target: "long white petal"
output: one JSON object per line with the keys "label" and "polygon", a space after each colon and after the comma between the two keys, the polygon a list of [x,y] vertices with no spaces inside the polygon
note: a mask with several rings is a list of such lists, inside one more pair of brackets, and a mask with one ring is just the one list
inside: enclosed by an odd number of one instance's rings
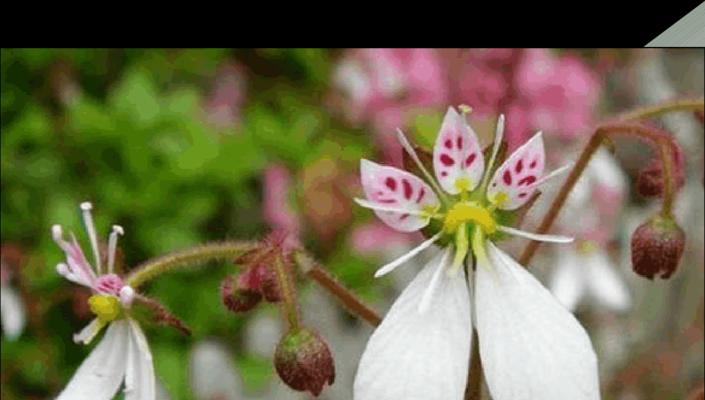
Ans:
{"label": "long white petal", "polygon": [[566,400],[593,400],[600,399],[597,360],[589,336],[571,313],[567,310],[526,270],[509,256],[488,242],[487,247],[487,257],[478,257],[475,292],[476,296],[477,327],[481,357],[488,386],[494,400]]}
{"label": "long white petal", "polygon": [[553,268],[554,271],[549,286],[552,293],[557,299],[562,304],[568,309],[573,311],[584,294],[586,289],[585,272],[586,265],[582,264],[576,254],[576,251],[574,247],[556,249],[557,255],[555,264]]}
{"label": "long white petal", "polygon": [[569,163],[565,165],[554,170],[540,178],[532,185],[534,186],[538,186],[562,174],[572,168],[574,164],[573,163]]}
{"label": "long white petal", "polygon": [[557,235],[539,234],[525,231],[505,226],[500,225],[497,230],[513,235],[518,236],[537,241],[557,243],[570,243],[574,241],[574,238],[565,236]]}
{"label": "long white petal", "polygon": [[2,327],[3,333],[8,340],[14,340],[20,335],[25,326],[26,318],[24,303],[15,289],[7,285],[3,285],[0,294],[0,316],[2,323]]}
{"label": "long white petal", "polygon": [[128,349],[126,374],[125,377],[125,400],[154,400],[156,393],[156,383],[151,352],[144,334],[136,321],[132,319],[128,319],[130,334],[130,339]]}
{"label": "long white petal", "polygon": [[129,328],[125,320],[119,320],[110,324],[105,335],[100,342],[83,362],[67,386],[61,393],[56,400],[110,400],[115,396],[122,382],[125,372],[126,362],[128,350]]}
{"label": "long white petal", "polygon": [[584,256],[585,263],[587,284],[591,293],[597,301],[617,311],[624,311],[630,308],[631,304],[631,299],[630,294],[622,277],[620,277],[615,265],[611,262],[608,255],[602,250],[598,249]]}
{"label": "long white petal", "polygon": [[353,390],[355,400],[462,400],[466,384],[472,331],[468,288],[463,270],[453,278],[441,273],[438,288],[429,305],[431,309],[428,313],[419,313],[417,309],[421,297],[431,281],[442,254],[441,252],[425,266],[394,303],[382,322],[372,335],[363,354],[358,368]]}
{"label": "long white petal", "polygon": [[442,234],[440,231],[439,233],[430,238],[423,242],[418,246],[395,260],[379,268],[375,273],[375,277],[380,277],[392,271],[400,265],[411,259],[422,251],[431,246],[434,242],[438,240]]}
{"label": "long white petal", "polygon": [[431,302],[439,287],[441,276],[448,266],[449,257],[451,253],[451,248],[448,248],[443,251],[443,255],[437,265],[430,282],[423,294],[420,301],[419,300],[418,312],[425,313],[430,307]]}

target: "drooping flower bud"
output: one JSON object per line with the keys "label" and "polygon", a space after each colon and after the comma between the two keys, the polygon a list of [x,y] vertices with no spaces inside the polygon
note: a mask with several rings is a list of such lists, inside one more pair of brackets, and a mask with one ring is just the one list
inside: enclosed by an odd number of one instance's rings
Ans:
{"label": "drooping flower bud", "polygon": [[315,332],[306,328],[302,328],[286,333],[276,348],[274,360],[276,370],[281,379],[291,388],[298,391],[307,391],[316,396],[320,394],[326,384],[331,385],[335,378],[335,367],[332,355],[325,341]]}
{"label": "drooping flower bud", "polygon": [[260,301],[262,297],[259,291],[248,288],[243,288],[241,285],[242,275],[236,280],[235,276],[230,275],[223,280],[220,288],[222,303],[231,311],[238,313],[246,312],[254,308]]}
{"label": "drooping flower bud", "polygon": [[636,273],[649,279],[653,279],[654,275],[660,274],[661,279],[668,279],[675,271],[684,250],[685,240],[685,233],[672,218],[656,215],[638,227],[633,234],[631,244],[633,269]]}
{"label": "drooping flower bud", "polygon": [[[664,181],[662,160],[659,158],[655,158],[644,168],[639,172],[636,184],[638,192],[643,196],[650,196],[648,197],[660,196],[663,192]],[[676,190],[682,187],[685,179],[684,174],[684,158],[682,150],[679,144],[673,139],[669,139],[671,146],[670,145],[673,162],[673,167],[674,185]]]}

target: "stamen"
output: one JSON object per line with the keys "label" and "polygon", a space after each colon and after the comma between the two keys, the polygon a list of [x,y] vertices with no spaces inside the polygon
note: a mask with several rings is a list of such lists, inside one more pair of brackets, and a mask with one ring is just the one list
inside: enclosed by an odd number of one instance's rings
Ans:
{"label": "stamen", "polygon": [[120,290],[119,295],[121,304],[126,308],[130,307],[134,299],[135,295],[134,289],[132,287],[125,285]]}
{"label": "stamen", "polygon": [[440,187],[436,180],[429,172],[421,162],[417,154],[401,130],[397,128],[397,136],[398,140],[404,149],[411,157],[425,176],[433,188],[444,203],[447,203],[448,200],[444,191]]}
{"label": "stamen", "polygon": [[84,202],[79,206],[82,210],[83,217],[86,228],[91,244],[92,249],[94,254],[96,265],[96,271],[98,275],[102,275],[102,269],[99,251],[95,226],[93,220],[91,213],[92,205],[90,202]]}
{"label": "stamen", "polygon": [[58,274],[64,277],[68,278],[68,276],[72,274],[71,273],[67,264],[63,263],[58,263],[56,266],[56,270]]}
{"label": "stamen", "polygon": [[395,260],[383,266],[377,270],[374,276],[377,278],[382,276],[392,271],[397,267],[415,256],[422,251],[429,247],[441,237],[442,233],[441,231],[429,239],[423,242],[418,246]]}
{"label": "stamen", "polygon": [[467,223],[462,223],[456,232],[455,239],[455,243],[456,251],[454,259],[452,264],[448,272],[448,276],[452,277],[457,274],[465,258],[468,253],[469,247],[469,242],[467,234]]}
{"label": "stamen", "polygon": [[532,186],[534,187],[538,186],[555,177],[569,170],[575,164],[571,162],[561,167],[554,170],[548,174],[537,180]]}
{"label": "stamen", "polygon": [[52,237],[55,242],[61,247],[61,246],[63,242],[63,233],[61,225],[57,224],[54,224],[51,229],[52,233]]}
{"label": "stamen", "polygon": [[415,215],[423,217],[431,217],[432,215],[425,211],[421,210],[409,210],[400,208],[381,205],[376,204],[372,202],[362,199],[358,198],[354,198],[354,201],[359,205],[363,207],[375,210],[381,211],[394,212],[402,214],[406,214]]}
{"label": "stamen", "polygon": [[484,189],[489,181],[490,175],[500,147],[503,139],[504,128],[505,122],[505,118],[504,114],[500,114],[497,123],[493,145],[491,156],[489,161],[485,168],[484,175],[480,188]]}
{"label": "stamen", "polygon": [[113,273],[115,256],[117,245],[118,235],[124,235],[124,230],[121,226],[117,225],[113,225],[111,233],[109,237],[108,260],[108,273]]}
{"label": "stamen", "polygon": [[565,236],[555,235],[549,235],[533,233],[520,230],[505,226],[499,225],[497,230],[513,235],[537,241],[549,242],[554,243],[569,243],[573,242],[574,238]]}

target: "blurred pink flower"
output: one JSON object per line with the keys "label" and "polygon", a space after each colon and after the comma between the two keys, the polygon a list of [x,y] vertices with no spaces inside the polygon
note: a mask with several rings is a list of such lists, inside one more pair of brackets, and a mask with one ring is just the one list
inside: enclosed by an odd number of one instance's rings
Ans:
{"label": "blurred pink flower", "polygon": [[234,126],[240,121],[240,110],[245,97],[245,81],[242,69],[237,63],[232,61],[224,63],[220,66],[214,78],[212,90],[207,100],[205,107],[208,121],[218,129],[226,129]]}
{"label": "blurred pink flower", "polygon": [[528,105],[528,125],[525,130],[540,128],[551,134],[566,139],[573,139],[586,133],[594,117],[600,92],[600,82],[596,74],[579,57],[572,55],[556,55],[545,49],[531,49],[524,52],[515,72],[515,80],[516,90],[525,100],[524,104]]}
{"label": "blurred pink flower", "polygon": [[378,221],[374,221],[357,227],[353,231],[351,237],[351,245],[353,250],[362,255],[369,255],[383,253],[392,251],[397,248],[405,248],[415,239],[413,235],[397,231]]}
{"label": "blurred pink flower", "polygon": [[273,164],[266,168],[263,175],[263,217],[265,221],[273,230],[287,233],[287,241],[298,242],[301,229],[298,215],[289,202],[289,193],[291,185],[291,177],[289,171],[284,167],[277,164]]}
{"label": "blurred pink flower", "polygon": [[388,140],[387,136],[393,137],[396,129],[404,126],[407,113],[416,108],[439,106],[447,100],[448,91],[443,67],[437,53],[432,49],[357,49],[346,52],[334,73],[334,85],[341,90],[347,98],[346,111],[348,117],[355,122],[370,122],[374,129],[377,143],[383,151],[385,158],[396,164],[401,164],[401,147],[393,140]]}

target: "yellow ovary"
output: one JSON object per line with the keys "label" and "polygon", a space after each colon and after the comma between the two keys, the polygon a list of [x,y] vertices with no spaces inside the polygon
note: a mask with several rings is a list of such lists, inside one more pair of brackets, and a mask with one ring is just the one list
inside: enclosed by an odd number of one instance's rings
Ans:
{"label": "yellow ovary", "polygon": [[91,296],[88,300],[89,306],[91,310],[98,318],[101,322],[110,322],[118,318],[122,309],[118,298],[111,295],[97,294]]}

